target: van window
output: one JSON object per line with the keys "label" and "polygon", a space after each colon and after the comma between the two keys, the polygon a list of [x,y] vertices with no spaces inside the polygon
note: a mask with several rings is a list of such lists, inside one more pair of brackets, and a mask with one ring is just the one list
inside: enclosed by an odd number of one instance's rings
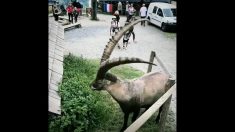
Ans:
{"label": "van window", "polygon": [[174,8],[170,9],[163,9],[164,16],[167,17],[176,17],[176,9],[172,9]]}
{"label": "van window", "polygon": [[156,15],[157,8],[158,7],[154,6],[153,10],[153,14],[154,12]]}
{"label": "van window", "polygon": [[161,9],[159,7],[157,14],[158,15],[162,17],[163,17],[163,14]]}

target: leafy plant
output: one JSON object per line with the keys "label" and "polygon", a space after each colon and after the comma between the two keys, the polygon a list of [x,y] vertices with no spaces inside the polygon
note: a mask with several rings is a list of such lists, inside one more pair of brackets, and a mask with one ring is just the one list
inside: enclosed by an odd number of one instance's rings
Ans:
{"label": "leafy plant", "polygon": [[63,79],[62,83],[59,88],[59,93],[61,97],[62,112],[60,116],[49,115],[49,131],[54,132],[58,132],[62,131],[65,132],[76,131],[74,132],[86,131],[95,127],[102,126],[107,119],[111,118],[112,114],[112,110],[113,104],[107,105],[107,102],[110,102],[110,97],[106,94],[101,93],[103,92],[96,92],[91,90],[89,86],[90,82],[94,79],[98,66],[98,63],[93,61],[89,61],[82,58],[78,58],[71,55],[65,57],[64,64],[64,72]]}

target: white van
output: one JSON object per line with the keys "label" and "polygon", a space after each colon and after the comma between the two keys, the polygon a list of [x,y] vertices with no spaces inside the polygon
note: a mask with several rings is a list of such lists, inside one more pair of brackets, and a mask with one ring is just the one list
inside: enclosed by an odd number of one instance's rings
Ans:
{"label": "white van", "polygon": [[150,21],[150,23],[154,24],[160,27],[164,31],[170,27],[176,27],[176,5],[171,4],[167,3],[155,2],[150,3],[150,4],[148,8],[147,15],[147,19],[151,20]]}

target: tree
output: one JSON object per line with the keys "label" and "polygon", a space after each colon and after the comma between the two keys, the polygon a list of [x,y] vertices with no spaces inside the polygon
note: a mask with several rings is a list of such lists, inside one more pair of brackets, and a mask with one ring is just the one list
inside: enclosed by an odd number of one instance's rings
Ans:
{"label": "tree", "polygon": [[92,0],[92,20],[97,20],[97,0]]}
{"label": "tree", "polygon": [[141,7],[144,2],[144,0],[142,0],[140,1]]}

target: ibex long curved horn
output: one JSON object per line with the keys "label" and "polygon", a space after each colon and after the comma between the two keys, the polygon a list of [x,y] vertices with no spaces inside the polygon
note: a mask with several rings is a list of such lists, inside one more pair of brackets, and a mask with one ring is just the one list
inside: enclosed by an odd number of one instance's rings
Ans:
{"label": "ibex long curved horn", "polygon": [[156,65],[156,64],[146,61],[143,60],[138,58],[134,58],[122,57],[118,57],[120,58],[115,58],[111,60],[109,60],[102,62],[97,74],[96,79],[96,80],[103,79],[105,76],[107,71],[114,67],[122,64],[135,63],[145,63],[149,64]]}
{"label": "ibex long curved horn", "polygon": [[128,25],[123,27],[115,36],[111,39],[110,40],[106,46],[103,52],[101,60],[100,64],[101,63],[107,60],[107,58],[108,60],[112,52],[118,41],[119,41],[126,31],[127,31],[132,27],[142,21],[150,21],[147,19],[140,19],[135,21],[134,21],[129,24]]}

